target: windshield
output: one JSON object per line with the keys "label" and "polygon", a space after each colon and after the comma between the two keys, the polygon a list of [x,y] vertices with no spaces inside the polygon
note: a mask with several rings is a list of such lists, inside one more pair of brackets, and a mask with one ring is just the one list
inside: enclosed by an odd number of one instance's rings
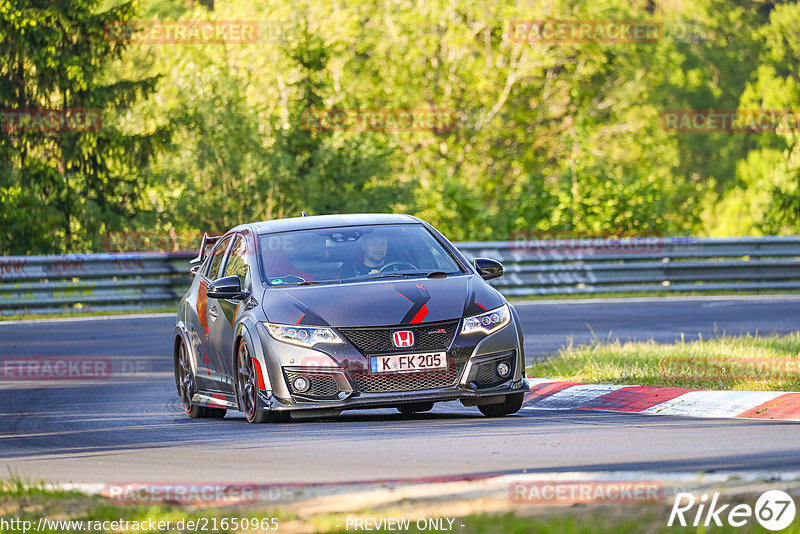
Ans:
{"label": "windshield", "polygon": [[441,276],[463,272],[455,259],[423,225],[381,225],[375,226],[345,227],[298,231],[261,235],[259,239],[266,279],[271,286],[280,286],[343,282],[427,276]]}

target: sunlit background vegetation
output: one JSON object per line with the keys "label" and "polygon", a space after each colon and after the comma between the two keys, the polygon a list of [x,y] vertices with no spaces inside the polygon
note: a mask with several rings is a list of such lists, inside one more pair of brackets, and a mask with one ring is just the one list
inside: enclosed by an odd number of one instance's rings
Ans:
{"label": "sunlit background vegetation", "polygon": [[[572,232],[584,235],[755,235],[796,233],[800,227],[800,136],[796,133],[673,133],[663,130],[660,118],[664,110],[800,109],[800,4],[775,0],[493,0],[257,0],[144,0],[130,4],[107,0],[0,0],[0,109],[103,109],[103,128],[95,132],[0,132],[0,254],[100,251],[107,231],[220,231],[245,221],[309,214],[404,211],[425,218],[455,240],[506,240],[515,232],[547,233]],[[256,21],[270,34],[251,44],[150,44],[115,42],[104,33],[109,23],[153,19]],[[660,21],[664,30],[658,42],[520,42],[509,37],[509,23],[516,19],[643,19]],[[453,109],[460,117],[455,127],[443,131],[413,132],[309,131],[300,120],[309,109],[377,109]]]}

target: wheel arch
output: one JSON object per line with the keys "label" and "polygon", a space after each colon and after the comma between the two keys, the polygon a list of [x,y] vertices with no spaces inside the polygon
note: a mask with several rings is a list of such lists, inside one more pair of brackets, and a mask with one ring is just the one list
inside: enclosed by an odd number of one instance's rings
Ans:
{"label": "wheel arch", "polygon": [[189,360],[193,368],[193,372],[196,372],[196,364],[188,337],[181,322],[176,327],[173,338],[173,368],[175,384],[180,394],[179,387],[178,366],[179,348],[182,341],[189,355]]}
{"label": "wheel arch", "polygon": [[526,366],[524,347],[524,334],[520,318],[516,309],[512,304],[507,302],[511,313],[516,331],[517,345],[517,355],[518,369],[520,372],[518,377],[515,369],[515,380],[520,379],[526,379],[525,364]]}
{"label": "wheel arch", "polygon": [[234,336],[234,345],[231,356],[234,363],[234,369],[236,369],[239,345],[242,340],[246,341],[250,350],[251,356],[256,362],[261,379],[263,380],[264,388],[268,391],[272,389],[266,363],[266,355],[258,334],[257,325],[253,320],[248,317],[243,319],[237,326]]}

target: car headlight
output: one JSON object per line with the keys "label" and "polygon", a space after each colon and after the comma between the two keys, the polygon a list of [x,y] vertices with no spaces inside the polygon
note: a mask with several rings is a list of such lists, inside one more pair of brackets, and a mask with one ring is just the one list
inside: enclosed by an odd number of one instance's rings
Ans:
{"label": "car headlight", "polygon": [[465,318],[461,330],[461,334],[468,334],[479,331],[482,331],[488,334],[492,333],[506,326],[510,321],[510,312],[507,304],[489,311],[483,314]]}
{"label": "car headlight", "polygon": [[307,347],[311,347],[317,344],[325,343],[330,344],[344,343],[340,336],[330,328],[326,327],[309,327],[268,323],[264,323],[268,332],[275,340]]}

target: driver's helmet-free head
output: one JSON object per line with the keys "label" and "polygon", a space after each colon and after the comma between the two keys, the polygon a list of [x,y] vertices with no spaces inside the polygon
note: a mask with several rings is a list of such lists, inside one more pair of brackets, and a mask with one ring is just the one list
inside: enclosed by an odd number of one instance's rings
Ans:
{"label": "driver's helmet-free head", "polygon": [[386,260],[388,247],[388,237],[385,231],[378,230],[374,230],[362,236],[361,245],[365,259],[375,263],[382,263]]}
{"label": "driver's helmet-free head", "polygon": [[368,243],[373,243],[381,241],[388,241],[388,232],[382,229],[375,229],[370,232],[366,233],[362,237],[362,247]]}

